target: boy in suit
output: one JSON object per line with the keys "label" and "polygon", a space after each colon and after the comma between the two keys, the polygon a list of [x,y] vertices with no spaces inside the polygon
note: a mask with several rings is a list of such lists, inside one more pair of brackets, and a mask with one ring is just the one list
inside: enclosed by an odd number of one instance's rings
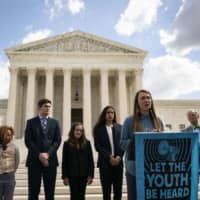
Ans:
{"label": "boy in suit", "polygon": [[28,120],[26,125],[25,132],[25,144],[28,150],[27,160],[26,161],[26,165],[28,168],[28,200],[37,200],[40,192],[41,180],[43,178],[45,197],[46,200],[54,200],[54,196],[56,176],[57,172],[58,161],[57,154],[57,150],[61,142],[61,134],[59,125],[58,121],[48,116],[50,112],[51,106],[51,101],[48,99],[42,99],[38,101],[38,116]]}

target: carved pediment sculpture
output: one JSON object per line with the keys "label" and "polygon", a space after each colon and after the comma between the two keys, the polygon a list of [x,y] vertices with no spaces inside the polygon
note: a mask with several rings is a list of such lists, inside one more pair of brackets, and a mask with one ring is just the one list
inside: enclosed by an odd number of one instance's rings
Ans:
{"label": "carved pediment sculpture", "polygon": [[126,53],[146,54],[146,51],[127,45],[116,42],[99,37],[88,33],[86,33],[79,31],[75,31],[67,33],[60,35],[29,43],[17,46],[17,47],[12,48],[8,49],[8,51],[23,52],[82,52],[93,53],[104,52],[119,53],[123,53],[128,54]]}
{"label": "carved pediment sculpture", "polygon": [[48,43],[45,43],[30,47],[20,49],[17,51],[28,51],[55,52],[116,52],[131,53],[131,51],[127,49],[114,46],[113,44],[113,46],[109,44],[101,42],[102,41],[96,41],[92,39],[86,38],[79,36],[75,36],[68,38],[64,38],[57,41],[52,41]]}

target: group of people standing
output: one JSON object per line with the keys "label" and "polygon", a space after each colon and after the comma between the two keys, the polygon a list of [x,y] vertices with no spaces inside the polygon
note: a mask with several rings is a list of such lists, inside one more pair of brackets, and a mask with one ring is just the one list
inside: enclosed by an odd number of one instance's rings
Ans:
{"label": "group of people standing", "polygon": [[[100,178],[103,194],[103,200],[110,200],[112,187],[113,187],[113,200],[121,200],[122,196],[123,166],[123,156],[125,152],[125,163],[128,199],[129,200],[137,199],[136,188],[135,157],[134,146],[134,133],[147,131],[156,132],[164,131],[163,121],[156,115],[152,97],[150,92],[145,90],[139,90],[136,94],[134,102],[134,112],[132,116],[126,118],[122,126],[117,123],[116,113],[114,107],[110,106],[106,106],[102,111],[96,124],[93,129],[94,146],[98,154],[97,167],[99,168]],[[43,181],[46,200],[54,200],[54,194],[58,162],[57,151],[61,142],[61,133],[58,121],[50,117],[51,101],[47,99],[41,99],[38,103],[38,116],[28,120],[26,125],[24,138],[28,153],[26,163],[28,170],[28,200],[38,200],[41,184],[41,178]],[[84,200],[85,196],[86,186],[93,182],[94,174],[94,162],[91,144],[86,135],[91,133],[86,133],[82,123],[77,122],[72,125],[68,135],[68,139],[64,142],[62,154],[62,177],[64,185],[69,185],[71,200]],[[19,164],[19,154],[17,149],[11,142],[14,132],[13,128],[5,126],[0,128],[0,199],[8,200],[12,200],[15,182],[14,174]],[[4,166],[5,160],[8,160],[9,166]],[[3,156],[4,154],[9,156],[4,159]],[[13,184],[5,184],[9,182]]]}

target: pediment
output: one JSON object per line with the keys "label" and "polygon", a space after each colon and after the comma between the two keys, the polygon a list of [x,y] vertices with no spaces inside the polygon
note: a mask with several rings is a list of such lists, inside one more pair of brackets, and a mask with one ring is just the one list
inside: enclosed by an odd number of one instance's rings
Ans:
{"label": "pediment", "polygon": [[49,38],[34,42],[18,46],[18,47],[7,49],[9,50],[17,52],[88,52],[86,53],[92,52],[96,53],[100,52],[121,53],[132,53],[136,54],[139,53],[146,54],[146,51],[126,45],[109,40],[93,35],[79,31],[75,31],[73,32],[65,33],[65,34],[50,38]]}

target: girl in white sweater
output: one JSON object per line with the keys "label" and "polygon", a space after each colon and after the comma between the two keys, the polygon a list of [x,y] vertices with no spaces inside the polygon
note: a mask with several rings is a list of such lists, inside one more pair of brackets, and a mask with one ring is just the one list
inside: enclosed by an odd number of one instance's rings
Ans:
{"label": "girl in white sweater", "polygon": [[19,163],[19,152],[17,147],[12,143],[11,142],[13,138],[14,132],[13,128],[8,126],[0,126],[0,199],[9,200],[13,200],[13,196],[15,185],[15,172],[18,167]]}

